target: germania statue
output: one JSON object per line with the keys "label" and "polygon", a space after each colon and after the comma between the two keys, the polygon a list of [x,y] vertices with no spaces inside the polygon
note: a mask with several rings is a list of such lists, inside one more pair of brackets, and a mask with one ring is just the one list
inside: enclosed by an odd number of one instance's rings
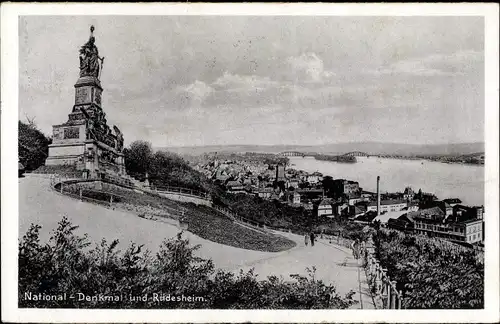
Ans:
{"label": "germania statue", "polygon": [[104,57],[101,58],[99,55],[97,46],[95,44],[95,37],[93,36],[94,26],[90,26],[90,36],[88,41],[81,47],[79,59],[80,59],[80,77],[89,76],[95,77],[99,79],[102,68]]}

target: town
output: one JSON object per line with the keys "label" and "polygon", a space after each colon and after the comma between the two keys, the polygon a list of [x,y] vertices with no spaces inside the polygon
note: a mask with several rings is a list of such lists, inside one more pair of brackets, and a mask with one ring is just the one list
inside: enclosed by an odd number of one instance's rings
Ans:
{"label": "town", "polygon": [[[309,216],[318,219],[327,219],[346,220],[363,224],[377,223],[383,226],[409,233],[422,234],[432,237],[443,238],[458,244],[481,249],[484,241],[484,206],[465,206],[460,199],[451,196],[440,200],[432,193],[417,191],[409,186],[398,192],[372,192],[363,190],[358,182],[346,179],[334,179],[330,176],[316,172],[310,173],[288,167],[289,163],[287,158],[280,155],[251,153],[239,154],[234,153],[229,155],[219,154],[206,155],[203,161],[191,162],[195,169],[211,179],[228,193],[232,194],[253,195],[264,200],[278,201],[283,204],[309,211]],[[378,188],[380,179],[376,179]]]}
{"label": "town", "polygon": [[[195,20],[167,17],[123,18],[123,24],[143,27],[148,37],[133,45],[120,27],[104,18],[91,22],[83,19],[74,32],[73,18],[64,20],[25,17],[19,20],[19,37],[26,40],[20,53],[20,98],[36,99],[22,104],[25,120],[18,119],[18,199],[13,200],[20,216],[8,233],[16,235],[18,273],[9,280],[17,287],[18,308],[159,309],[485,309],[485,275],[485,210],[496,212],[484,196],[485,188],[484,146],[477,128],[466,130],[482,120],[452,120],[454,128],[440,127],[455,110],[445,110],[468,98],[451,91],[448,105],[433,97],[426,83],[419,84],[419,103],[409,110],[405,108],[417,95],[408,93],[408,83],[394,90],[392,67],[414,65],[410,59],[405,65],[376,49],[366,57],[355,79],[351,67],[363,60],[339,63],[340,45],[312,51],[308,36],[297,51],[297,37],[285,37],[295,20],[298,31],[308,24],[295,18],[269,21],[265,31],[253,30],[267,20],[241,17],[221,26],[222,19],[199,20],[205,44],[186,49],[164,43],[165,35],[184,43]],[[370,40],[371,30],[381,21],[368,19],[364,27],[369,33],[357,39],[349,33],[338,33],[337,38],[347,35],[353,46]],[[264,56],[254,58],[263,71],[238,69],[247,65],[251,46]],[[287,50],[282,53],[266,52],[272,44],[266,41],[272,30],[280,31],[273,41]],[[41,45],[75,37],[75,43],[54,50]],[[63,87],[44,96],[38,90],[56,80]],[[459,30],[463,23],[446,22],[441,30]],[[419,36],[425,46],[439,30]],[[367,99],[382,96],[401,98],[392,102]],[[129,49],[147,59],[138,61],[127,55]],[[60,102],[48,116],[46,102]],[[67,77],[51,72],[58,62]],[[466,116],[480,116],[475,103]],[[439,48],[426,50],[426,55],[434,59]],[[434,108],[423,113],[422,107],[443,107],[436,116]],[[149,66],[149,58],[157,58],[161,66]],[[237,32],[229,43],[228,25]],[[327,39],[339,28],[325,28]],[[449,50],[462,59],[461,47]],[[358,29],[362,21],[352,20],[351,27]],[[248,51],[240,52],[241,42],[248,43]],[[412,33],[421,29],[411,23],[408,28]],[[40,21],[41,29],[26,28]],[[145,297],[158,295],[161,303]],[[391,52],[406,44],[398,42]],[[351,57],[350,49],[341,56]]]}

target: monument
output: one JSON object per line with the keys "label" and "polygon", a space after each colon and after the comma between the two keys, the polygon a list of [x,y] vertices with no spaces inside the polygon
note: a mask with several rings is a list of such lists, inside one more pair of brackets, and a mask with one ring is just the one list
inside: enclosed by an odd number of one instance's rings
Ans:
{"label": "monument", "polygon": [[103,90],[100,80],[104,61],[104,57],[100,57],[93,33],[95,29],[91,25],[89,40],[81,47],[79,56],[80,64],[79,78],[75,85],[75,103],[66,123],[53,126],[53,142],[49,147],[49,155],[46,161],[46,165],[58,165],[73,166],[78,170],[82,170],[82,176],[92,178],[102,177],[106,174],[125,175],[125,170],[123,150],[123,136],[118,127],[113,126],[113,132],[107,124],[106,115],[102,109],[101,98]]}

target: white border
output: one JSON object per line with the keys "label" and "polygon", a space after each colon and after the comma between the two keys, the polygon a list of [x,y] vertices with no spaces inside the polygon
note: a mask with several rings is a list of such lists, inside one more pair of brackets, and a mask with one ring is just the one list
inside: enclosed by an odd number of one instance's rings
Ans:
{"label": "white border", "polygon": [[[8,3],[1,6],[1,63],[2,125],[1,130],[2,210],[1,231],[2,264],[2,321],[17,322],[165,322],[173,323],[202,322],[323,322],[417,322],[421,323],[438,322],[500,322],[499,305],[499,223],[498,132],[499,108],[498,94],[499,58],[498,45],[499,35],[498,8],[497,4],[322,4],[31,4],[14,4]],[[486,164],[485,169],[486,248],[485,255],[485,310],[446,310],[398,311],[370,310],[356,311],[352,310],[336,311],[266,311],[262,310],[246,311],[194,310],[91,310],[73,309],[63,310],[17,309],[18,184],[16,166],[17,147],[15,141],[17,137],[18,103],[18,19],[19,15],[294,15],[373,16],[485,16],[485,64],[486,68],[485,101]]]}

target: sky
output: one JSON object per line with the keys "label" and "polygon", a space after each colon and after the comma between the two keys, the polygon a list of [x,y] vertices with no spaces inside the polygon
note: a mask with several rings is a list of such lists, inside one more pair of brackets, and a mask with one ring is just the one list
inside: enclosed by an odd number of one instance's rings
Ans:
{"label": "sky", "polygon": [[395,143],[434,144],[484,141],[484,21],[482,17],[363,17],[285,16],[24,16],[19,19],[19,119],[33,118],[41,130],[50,135],[53,126],[65,122],[74,104],[74,88],[79,72],[78,49],[88,40],[90,24],[95,26],[94,34],[100,55],[105,57],[101,80],[104,89],[102,103],[110,126],[117,125],[124,134],[126,145],[138,139],[150,141],[154,147],[244,144],[275,144],[308,145],[370,141]]}

